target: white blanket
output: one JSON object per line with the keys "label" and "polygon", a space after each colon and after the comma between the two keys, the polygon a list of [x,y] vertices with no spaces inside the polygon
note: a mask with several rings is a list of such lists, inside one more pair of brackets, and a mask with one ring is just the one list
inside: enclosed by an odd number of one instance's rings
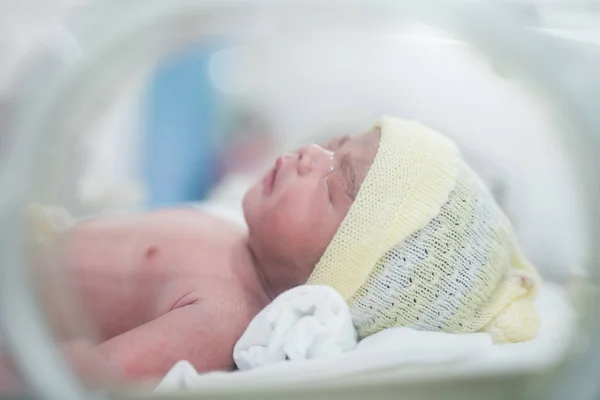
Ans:
{"label": "white blanket", "polygon": [[481,333],[458,335],[434,332],[420,332],[405,328],[389,329],[363,340],[354,348],[355,329],[348,322],[350,317],[347,307],[335,292],[323,287],[299,287],[281,296],[255,318],[235,348],[234,357],[242,371],[198,374],[188,362],[182,361],[175,365],[157,387],[156,391],[204,389],[222,386],[233,387],[265,387],[307,382],[353,379],[374,374],[380,379],[385,376],[397,379],[419,376],[447,375],[450,369],[453,374],[476,373],[521,368],[539,368],[552,365],[560,360],[569,342],[575,317],[560,286],[548,284],[543,287],[536,303],[542,322],[537,338],[529,342],[506,345],[494,345],[487,334]]}
{"label": "white blanket", "polygon": [[357,343],[357,337],[348,307],[343,298],[334,289],[323,286],[301,286],[282,294],[256,316],[234,348],[234,360],[239,370],[248,370],[289,360],[294,361],[327,358],[340,355],[354,349]]}

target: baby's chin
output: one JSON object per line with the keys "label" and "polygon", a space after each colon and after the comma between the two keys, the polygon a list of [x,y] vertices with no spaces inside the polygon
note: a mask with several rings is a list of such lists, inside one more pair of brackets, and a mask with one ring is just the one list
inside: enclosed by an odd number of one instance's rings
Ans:
{"label": "baby's chin", "polygon": [[258,210],[262,202],[262,183],[259,179],[251,188],[247,190],[243,197],[242,204],[242,209],[244,217],[246,224],[250,227],[252,223],[256,218]]}

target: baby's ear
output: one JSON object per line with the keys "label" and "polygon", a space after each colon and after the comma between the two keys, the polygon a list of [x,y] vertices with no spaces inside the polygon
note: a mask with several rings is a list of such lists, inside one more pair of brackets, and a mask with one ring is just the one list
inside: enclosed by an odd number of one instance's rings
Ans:
{"label": "baby's ear", "polygon": [[59,207],[45,206],[38,204],[30,204],[27,209],[26,222],[29,235],[35,245],[44,245],[49,243],[55,239],[58,235],[67,229],[73,224],[74,220],[70,213],[63,208]]}

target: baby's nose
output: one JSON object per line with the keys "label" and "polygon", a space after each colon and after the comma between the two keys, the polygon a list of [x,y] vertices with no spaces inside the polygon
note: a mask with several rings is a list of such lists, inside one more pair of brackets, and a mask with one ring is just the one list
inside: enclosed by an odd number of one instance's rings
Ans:
{"label": "baby's nose", "polygon": [[298,171],[301,176],[311,173],[316,168],[321,169],[327,172],[331,169],[333,158],[333,152],[314,144],[313,144],[300,148],[299,152]]}

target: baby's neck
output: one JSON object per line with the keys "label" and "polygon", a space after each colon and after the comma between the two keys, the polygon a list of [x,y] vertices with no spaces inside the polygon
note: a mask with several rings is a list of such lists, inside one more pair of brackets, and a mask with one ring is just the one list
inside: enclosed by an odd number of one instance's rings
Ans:
{"label": "baby's neck", "polygon": [[248,298],[254,305],[258,306],[262,309],[272,301],[273,297],[262,275],[260,267],[256,261],[248,245],[247,238],[245,237],[234,244],[232,251],[236,266],[233,272],[239,280],[242,289]]}
{"label": "baby's neck", "polygon": [[305,284],[308,279],[308,275],[301,273],[307,269],[296,264],[290,263],[290,261],[279,258],[257,257],[256,253],[252,250],[252,246],[247,245],[247,248],[252,257],[254,269],[262,287],[262,291],[268,296],[271,301],[281,294],[295,287]]}

